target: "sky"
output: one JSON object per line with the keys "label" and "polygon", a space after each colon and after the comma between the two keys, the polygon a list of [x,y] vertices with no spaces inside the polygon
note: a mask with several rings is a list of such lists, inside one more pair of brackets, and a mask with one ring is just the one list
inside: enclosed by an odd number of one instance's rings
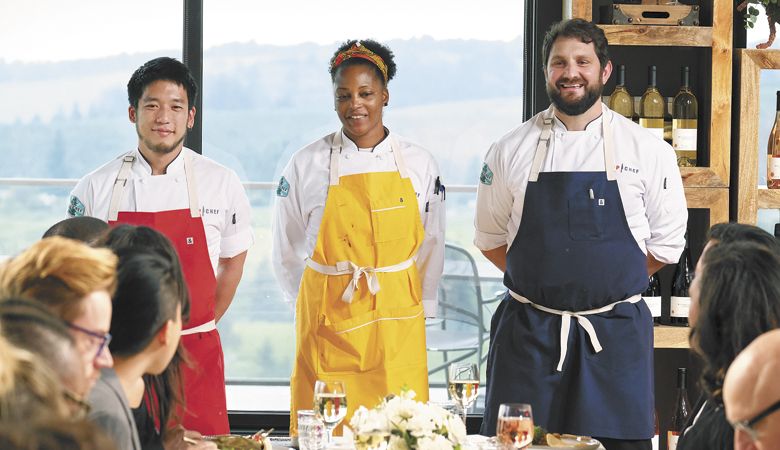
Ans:
{"label": "sky", "polygon": [[[523,0],[395,0],[391,1],[317,0],[204,0],[204,45],[206,49],[229,42],[255,42],[261,44],[287,45],[308,42],[329,44],[355,37],[372,37],[379,40],[428,36],[438,39],[458,38],[508,41],[522,35]],[[181,47],[183,0],[74,0],[0,0],[0,60],[7,62],[38,62],[96,58],[115,54],[144,52]]]}

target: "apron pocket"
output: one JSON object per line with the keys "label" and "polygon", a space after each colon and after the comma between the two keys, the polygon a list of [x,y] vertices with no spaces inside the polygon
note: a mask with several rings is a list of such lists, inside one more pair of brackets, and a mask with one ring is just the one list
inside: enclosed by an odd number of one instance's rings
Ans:
{"label": "apron pocket", "polygon": [[[380,201],[371,200],[371,220],[373,228],[374,242],[379,243],[393,241],[411,236],[413,236],[412,227],[414,223],[409,213],[410,209],[415,209],[414,204],[407,201],[402,197],[398,197],[391,200],[387,199]],[[411,212],[418,214],[417,210]]]}
{"label": "apron pocket", "polygon": [[568,203],[569,211],[569,231],[570,237],[574,240],[601,240],[603,237],[603,217],[605,210],[603,199],[599,199],[577,198],[578,199],[570,199]]}
{"label": "apron pocket", "polygon": [[406,365],[414,361],[415,356],[425,360],[425,332],[422,306],[417,305],[410,307],[378,309],[331,325],[327,321],[319,327],[318,351],[321,369],[327,372],[365,372],[386,367]]}

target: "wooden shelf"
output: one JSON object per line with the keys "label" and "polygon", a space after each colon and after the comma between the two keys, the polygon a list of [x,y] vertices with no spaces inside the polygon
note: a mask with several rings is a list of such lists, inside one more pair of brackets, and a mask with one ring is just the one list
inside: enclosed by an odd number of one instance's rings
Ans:
{"label": "wooden shelf", "polygon": [[693,188],[712,187],[728,187],[728,179],[723,179],[719,173],[718,173],[710,167],[681,167],[680,171],[684,186]]}
{"label": "wooden shelf", "polygon": [[739,136],[739,174],[737,186],[737,218],[740,223],[756,224],[758,209],[775,209],[780,208],[780,190],[771,190],[758,185],[758,169],[759,147],[760,143],[758,134],[759,120],[760,76],[761,70],[775,70],[780,69],[780,50],[770,50],[743,49],[738,52],[740,79],[740,113]]}
{"label": "wooden shelf", "polygon": [[670,26],[648,25],[599,25],[604,31],[610,45],[653,46],[711,47],[713,44],[713,32],[712,27],[694,26]]}
{"label": "wooden shelf", "polygon": [[654,348],[689,348],[689,343],[688,339],[690,332],[690,327],[679,327],[663,325],[654,327]]}
{"label": "wooden shelf", "polygon": [[719,223],[729,221],[729,189],[725,187],[723,188],[692,188],[684,187],[688,208],[701,209],[708,209],[710,213],[710,226]]}
{"label": "wooden shelf", "polygon": [[765,186],[759,186],[757,192],[757,209],[780,209],[780,189],[769,189]]}

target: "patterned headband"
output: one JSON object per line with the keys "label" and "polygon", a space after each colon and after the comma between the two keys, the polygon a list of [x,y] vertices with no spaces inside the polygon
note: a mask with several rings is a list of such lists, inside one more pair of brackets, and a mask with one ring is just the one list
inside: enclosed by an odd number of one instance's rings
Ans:
{"label": "patterned headband", "polygon": [[351,58],[359,58],[367,60],[371,62],[378,67],[382,74],[383,75],[385,84],[388,82],[388,78],[387,67],[381,57],[369,49],[364,46],[358,41],[348,49],[339,53],[334,60],[331,66],[331,72],[339,66],[345,61]]}

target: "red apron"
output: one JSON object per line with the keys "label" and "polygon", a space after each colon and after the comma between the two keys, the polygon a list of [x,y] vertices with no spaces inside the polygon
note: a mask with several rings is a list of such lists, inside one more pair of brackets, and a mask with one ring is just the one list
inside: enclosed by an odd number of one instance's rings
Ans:
{"label": "red apron", "polygon": [[193,367],[182,366],[186,407],[182,423],[185,428],[197,431],[205,435],[225,434],[230,432],[226,407],[223,353],[219,336],[215,323],[216,278],[210,260],[204,226],[198,205],[197,190],[191,167],[191,155],[187,152],[182,152],[190,209],[184,209],[154,212],[118,212],[124,190],[130,175],[135,155],[126,155],[114,185],[109,212],[108,223],[113,226],[122,223],[151,227],[168,237],[177,251],[189,291],[191,304],[189,320],[182,331],[182,342]]}

